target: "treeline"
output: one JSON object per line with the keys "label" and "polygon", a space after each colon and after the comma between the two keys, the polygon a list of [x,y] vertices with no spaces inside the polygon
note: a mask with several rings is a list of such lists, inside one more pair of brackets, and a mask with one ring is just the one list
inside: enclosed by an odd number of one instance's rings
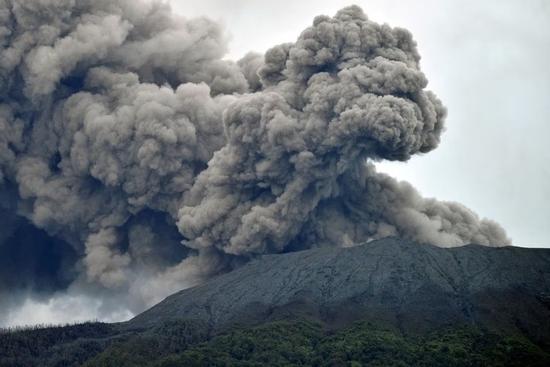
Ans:
{"label": "treeline", "polygon": [[29,331],[33,332],[45,329],[51,329],[58,330],[64,328],[76,327],[93,325],[98,324],[105,324],[100,322],[97,320],[91,320],[83,322],[79,322],[60,324],[43,324],[23,325],[4,327],[0,327],[0,334],[5,334],[23,332]]}
{"label": "treeline", "polygon": [[209,335],[207,325],[184,321],[160,325],[152,329],[139,332],[127,331],[108,324],[88,323],[67,327],[17,331],[0,335],[0,366],[115,366],[119,367],[130,366],[172,367],[177,366],[352,366],[432,366],[459,367],[550,366],[550,353],[521,335],[502,335],[471,327],[456,327],[424,335],[404,335],[397,331],[376,327],[369,323],[358,323],[344,329],[333,331],[325,329],[322,324],[305,320],[277,321],[253,327],[236,328],[217,335]]}
{"label": "treeline", "polygon": [[[113,366],[147,366],[164,367],[187,366],[345,366],[426,366],[457,367],[461,366],[478,367],[531,366],[545,367],[550,366],[550,354],[521,335],[501,335],[471,327],[456,327],[425,335],[403,335],[397,331],[376,327],[369,323],[359,323],[338,331],[327,331],[320,323],[304,320],[270,322],[255,327],[237,328],[213,337],[205,335],[185,339],[183,345],[178,341],[170,347],[163,346],[163,337],[155,333],[112,344],[101,353],[85,363],[86,367]],[[169,327],[168,332],[174,333],[178,328]],[[208,340],[197,342],[204,337]]]}
{"label": "treeline", "polygon": [[[0,336],[0,367],[55,366],[80,366],[105,351],[113,351],[116,355],[118,347],[110,348],[111,345],[121,346],[128,351],[128,359],[137,363],[124,365],[145,365],[150,360],[155,360],[161,357],[179,353],[186,349],[191,345],[208,340],[207,328],[203,325],[191,322],[180,321],[161,325],[149,330],[125,330],[118,324],[111,324],[92,322],[67,326],[46,327],[16,328],[12,330],[5,330]],[[140,363],[136,361],[139,356],[143,357]],[[122,355],[119,360],[125,359]]]}
{"label": "treeline", "polygon": [[[39,326],[3,329],[0,335],[0,366],[30,366],[53,365],[61,366],[78,365],[102,351],[106,346],[106,340],[115,333],[111,324],[88,322],[64,326],[49,326],[45,327]],[[54,361],[50,364],[49,359]]]}
{"label": "treeline", "polygon": [[[409,366],[432,367],[501,367],[550,366],[550,354],[521,336],[503,336],[481,331],[474,328],[459,328],[446,330],[425,336],[405,336],[395,331],[380,329],[368,323],[361,323],[335,333],[328,333],[318,324],[307,322],[292,323],[284,322],[276,322],[254,328],[235,331],[217,337],[188,349],[178,355],[173,355],[156,361],[152,361],[147,365],[161,367],[190,366],[240,366],[244,367],[259,366],[349,366],[398,367]],[[111,349],[89,362],[86,366],[111,366],[114,360],[103,359],[103,356],[113,356],[111,351],[125,347],[121,345],[113,345]]]}

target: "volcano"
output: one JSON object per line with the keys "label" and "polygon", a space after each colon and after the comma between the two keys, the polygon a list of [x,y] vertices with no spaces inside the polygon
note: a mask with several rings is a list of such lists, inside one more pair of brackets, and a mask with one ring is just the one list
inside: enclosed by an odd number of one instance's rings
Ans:
{"label": "volcano", "polygon": [[[274,351],[279,358],[288,354],[277,349],[281,340],[299,340],[309,345],[311,350],[300,358],[304,365],[323,365],[316,349],[324,345],[333,353],[335,334],[342,340],[360,332],[354,343],[374,342],[380,353],[363,355],[373,346],[360,346],[361,358],[348,351],[341,361],[348,362],[350,357],[365,363],[365,358],[382,358],[383,363],[390,363],[389,357],[403,363],[438,365],[431,358],[439,358],[449,365],[496,365],[513,357],[522,365],[546,365],[550,358],[550,250],[509,247],[492,248],[475,245],[447,249],[394,238],[387,238],[347,248],[320,248],[278,255],[264,255],[235,270],[195,287],[180,291],[127,322],[112,324],[91,323],[64,327],[2,332],[0,340],[0,365],[54,365],[64,358],[67,365],[106,365],[107,361],[140,365],[216,365],[221,357],[226,365],[248,365],[262,351]],[[464,351],[462,356],[449,348],[450,338]],[[441,350],[429,350],[442,337],[447,346]],[[280,365],[292,364],[292,355],[282,361]],[[248,343],[247,352],[241,352],[243,340]]]}

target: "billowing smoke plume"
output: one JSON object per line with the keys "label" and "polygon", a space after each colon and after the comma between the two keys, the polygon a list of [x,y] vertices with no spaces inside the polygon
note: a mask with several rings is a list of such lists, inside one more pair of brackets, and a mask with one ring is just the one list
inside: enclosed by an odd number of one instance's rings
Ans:
{"label": "billowing smoke plume", "polygon": [[237,62],[225,61],[226,41],[220,26],[207,19],[180,19],[164,3],[130,0],[0,0],[0,215],[0,302],[6,304],[30,295],[45,298],[64,292],[104,297],[106,313],[113,304],[137,312],[168,293],[234,267],[259,254],[285,252],[317,246],[344,246],[392,235],[443,246],[471,243],[499,246],[510,242],[498,224],[481,219],[461,205],[422,198],[411,186],[376,172],[372,162],[383,160],[407,161],[412,155],[431,151],[438,145],[446,112],[436,95],[424,89],[428,81],[419,68],[419,56],[409,31],[371,22],[357,6],[343,9],[333,18],[321,16],[292,43],[275,46],[264,55],[250,53]]}

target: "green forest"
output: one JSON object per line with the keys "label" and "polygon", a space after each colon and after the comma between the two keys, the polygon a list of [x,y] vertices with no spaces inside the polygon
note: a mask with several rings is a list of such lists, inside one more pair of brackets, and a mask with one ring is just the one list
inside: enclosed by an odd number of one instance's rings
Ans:
{"label": "green forest", "polygon": [[381,328],[365,322],[355,324],[339,330],[327,330],[321,323],[305,320],[269,322],[255,327],[236,327],[228,331],[209,335],[206,326],[187,322],[178,322],[162,325],[150,330],[122,332],[116,325],[90,323],[61,327],[6,331],[0,332],[0,366],[128,366],[154,366],[161,367],[184,366],[403,366],[536,366],[545,367],[550,366],[550,353],[521,335],[501,335],[473,327],[456,327],[420,335],[404,335],[398,331]]}

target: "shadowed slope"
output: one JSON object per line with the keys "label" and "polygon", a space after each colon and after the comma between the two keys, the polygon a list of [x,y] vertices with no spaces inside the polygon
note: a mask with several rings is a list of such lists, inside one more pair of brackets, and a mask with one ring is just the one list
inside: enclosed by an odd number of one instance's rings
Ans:
{"label": "shadowed slope", "polygon": [[176,293],[127,323],[128,328],[146,328],[162,322],[179,319],[192,319],[206,322],[215,329],[226,327],[234,323],[252,324],[256,322],[294,315],[306,315],[336,326],[358,319],[366,319],[395,327],[405,332],[409,330],[428,330],[455,323],[475,324],[493,329],[521,331],[538,340],[546,340],[550,335],[550,312],[548,295],[550,291],[550,250],[509,247],[493,248],[471,245],[459,248],[445,249],[427,245],[421,245],[393,238],[389,238],[350,248],[323,248],[289,254],[264,256],[237,270],[214,279],[202,285]]}

